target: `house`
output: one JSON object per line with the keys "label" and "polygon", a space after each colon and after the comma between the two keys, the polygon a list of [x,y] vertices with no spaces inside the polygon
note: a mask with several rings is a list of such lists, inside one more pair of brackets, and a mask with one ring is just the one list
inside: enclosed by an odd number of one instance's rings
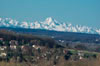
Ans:
{"label": "house", "polygon": [[18,45],[18,41],[14,40],[12,40],[8,43],[10,43],[10,45]]}
{"label": "house", "polygon": [[8,55],[6,53],[2,53],[1,52],[0,57],[6,57]]}
{"label": "house", "polygon": [[23,47],[25,46],[21,46],[21,49],[25,48]]}
{"label": "house", "polygon": [[24,45],[26,46],[21,46],[22,53],[29,53],[30,49],[31,50],[30,46]]}
{"label": "house", "polygon": [[10,47],[13,51],[14,48],[15,50],[18,44],[18,41],[14,40],[12,40],[8,43],[10,43]]}
{"label": "house", "polygon": [[78,55],[80,60],[83,59],[84,53],[82,51],[78,51]]}
{"label": "house", "polygon": [[33,45],[31,46],[35,49],[41,49],[41,47],[37,45]]}
{"label": "house", "polygon": [[67,51],[66,49],[62,51],[64,52],[62,53],[67,54],[68,50]]}
{"label": "house", "polygon": [[4,46],[0,46],[0,50],[2,50],[2,51],[6,49],[8,47]]}
{"label": "house", "polygon": [[15,45],[10,45],[10,47],[12,50],[16,49],[17,46]]}

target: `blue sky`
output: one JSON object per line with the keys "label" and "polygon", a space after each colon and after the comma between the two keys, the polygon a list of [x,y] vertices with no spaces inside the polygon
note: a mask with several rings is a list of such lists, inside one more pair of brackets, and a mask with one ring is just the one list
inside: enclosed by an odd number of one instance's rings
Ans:
{"label": "blue sky", "polygon": [[0,17],[6,18],[7,17],[15,19],[19,21],[33,21],[40,20],[38,21],[42,20],[42,21],[46,19],[44,18],[51,17],[52,17],[61,22],[69,22],[73,24],[87,25],[85,26],[87,26],[100,28],[99,24],[100,26],[100,0],[0,0]]}

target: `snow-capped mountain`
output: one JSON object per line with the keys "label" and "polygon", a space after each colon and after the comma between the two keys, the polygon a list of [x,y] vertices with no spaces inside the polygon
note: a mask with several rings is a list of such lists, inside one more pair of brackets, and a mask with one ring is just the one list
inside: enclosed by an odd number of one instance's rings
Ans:
{"label": "snow-capped mountain", "polygon": [[12,19],[10,18],[3,18],[5,19],[1,18],[0,19],[0,27],[7,27],[20,28],[24,28],[37,29],[42,29],[51,30],[58,31],[71,32],[76,32],[85,33],[96,34],[100,34],[100,29],[88,27],[87,26],[75,25],[70,24],[66,23],[62,22],[64,23],[59,22],[54,19],[50,17],[48,18],[44,21],[29,22],[24,22],[26,21],[22,22],[20,22]]}

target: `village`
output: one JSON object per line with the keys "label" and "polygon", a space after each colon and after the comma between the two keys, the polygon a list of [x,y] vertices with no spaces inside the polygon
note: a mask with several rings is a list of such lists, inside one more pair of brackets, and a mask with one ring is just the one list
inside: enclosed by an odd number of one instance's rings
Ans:
{"label": "village", "polygon": [[72,61],[76,61],[86,59],[96,59],[98,55],[95,53],[91,53],[84,51],[80,50],[76,50],[65,48],[59,48],[53,47],[55,48],[50,48],[47,46],[42,46],[40,45],[40,41],[38,40],[31,40],[29,43],[25,44],[21,44],[21,45],[18,43],[24,43],[24,41],[20,42],[19,42],[16,40],[4,41],[4,38],[0,38],[0,61],[13,62],[30,62],[34,64],[35,63],[37,63],[41,60],[45,60],[50,61],[52,58],[53,62],[51,62],[55,65],[56,65],[60,58],[63,56],[63,57],[66,61],[70,60]]}

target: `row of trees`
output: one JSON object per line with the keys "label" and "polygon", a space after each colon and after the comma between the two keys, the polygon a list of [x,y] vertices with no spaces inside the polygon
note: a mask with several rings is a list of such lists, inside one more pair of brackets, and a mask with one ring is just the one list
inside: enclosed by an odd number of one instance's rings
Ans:
{"label": "row of trees", "polygon": [[66,43],[66,48],[72,49],[83,50],[89,51],[100,52],[100,45],[94,45],[88,44],[88,45],[84,43],[70,44],[72,43]]}
{"label": "row of trees", "polygon": [[[51,38],[46,36],[40,36],[29,34],[25,34],[17,33],[12,31],[4,30],[0,30],[0,37],[4,39],[5,44],[9,45],[9,41],[11,40],[15,40],[19,42],[18,43],[19,45],[28,44],[32,45],[34,43],[35,44],[39,44],[41,46],[47,46],[51,48],[53,48],[55,44],[56,45],[58,46],[56,42],[54,42],[56,41]],[[2,46],[2,42],[0,42],[0,43]]]}

